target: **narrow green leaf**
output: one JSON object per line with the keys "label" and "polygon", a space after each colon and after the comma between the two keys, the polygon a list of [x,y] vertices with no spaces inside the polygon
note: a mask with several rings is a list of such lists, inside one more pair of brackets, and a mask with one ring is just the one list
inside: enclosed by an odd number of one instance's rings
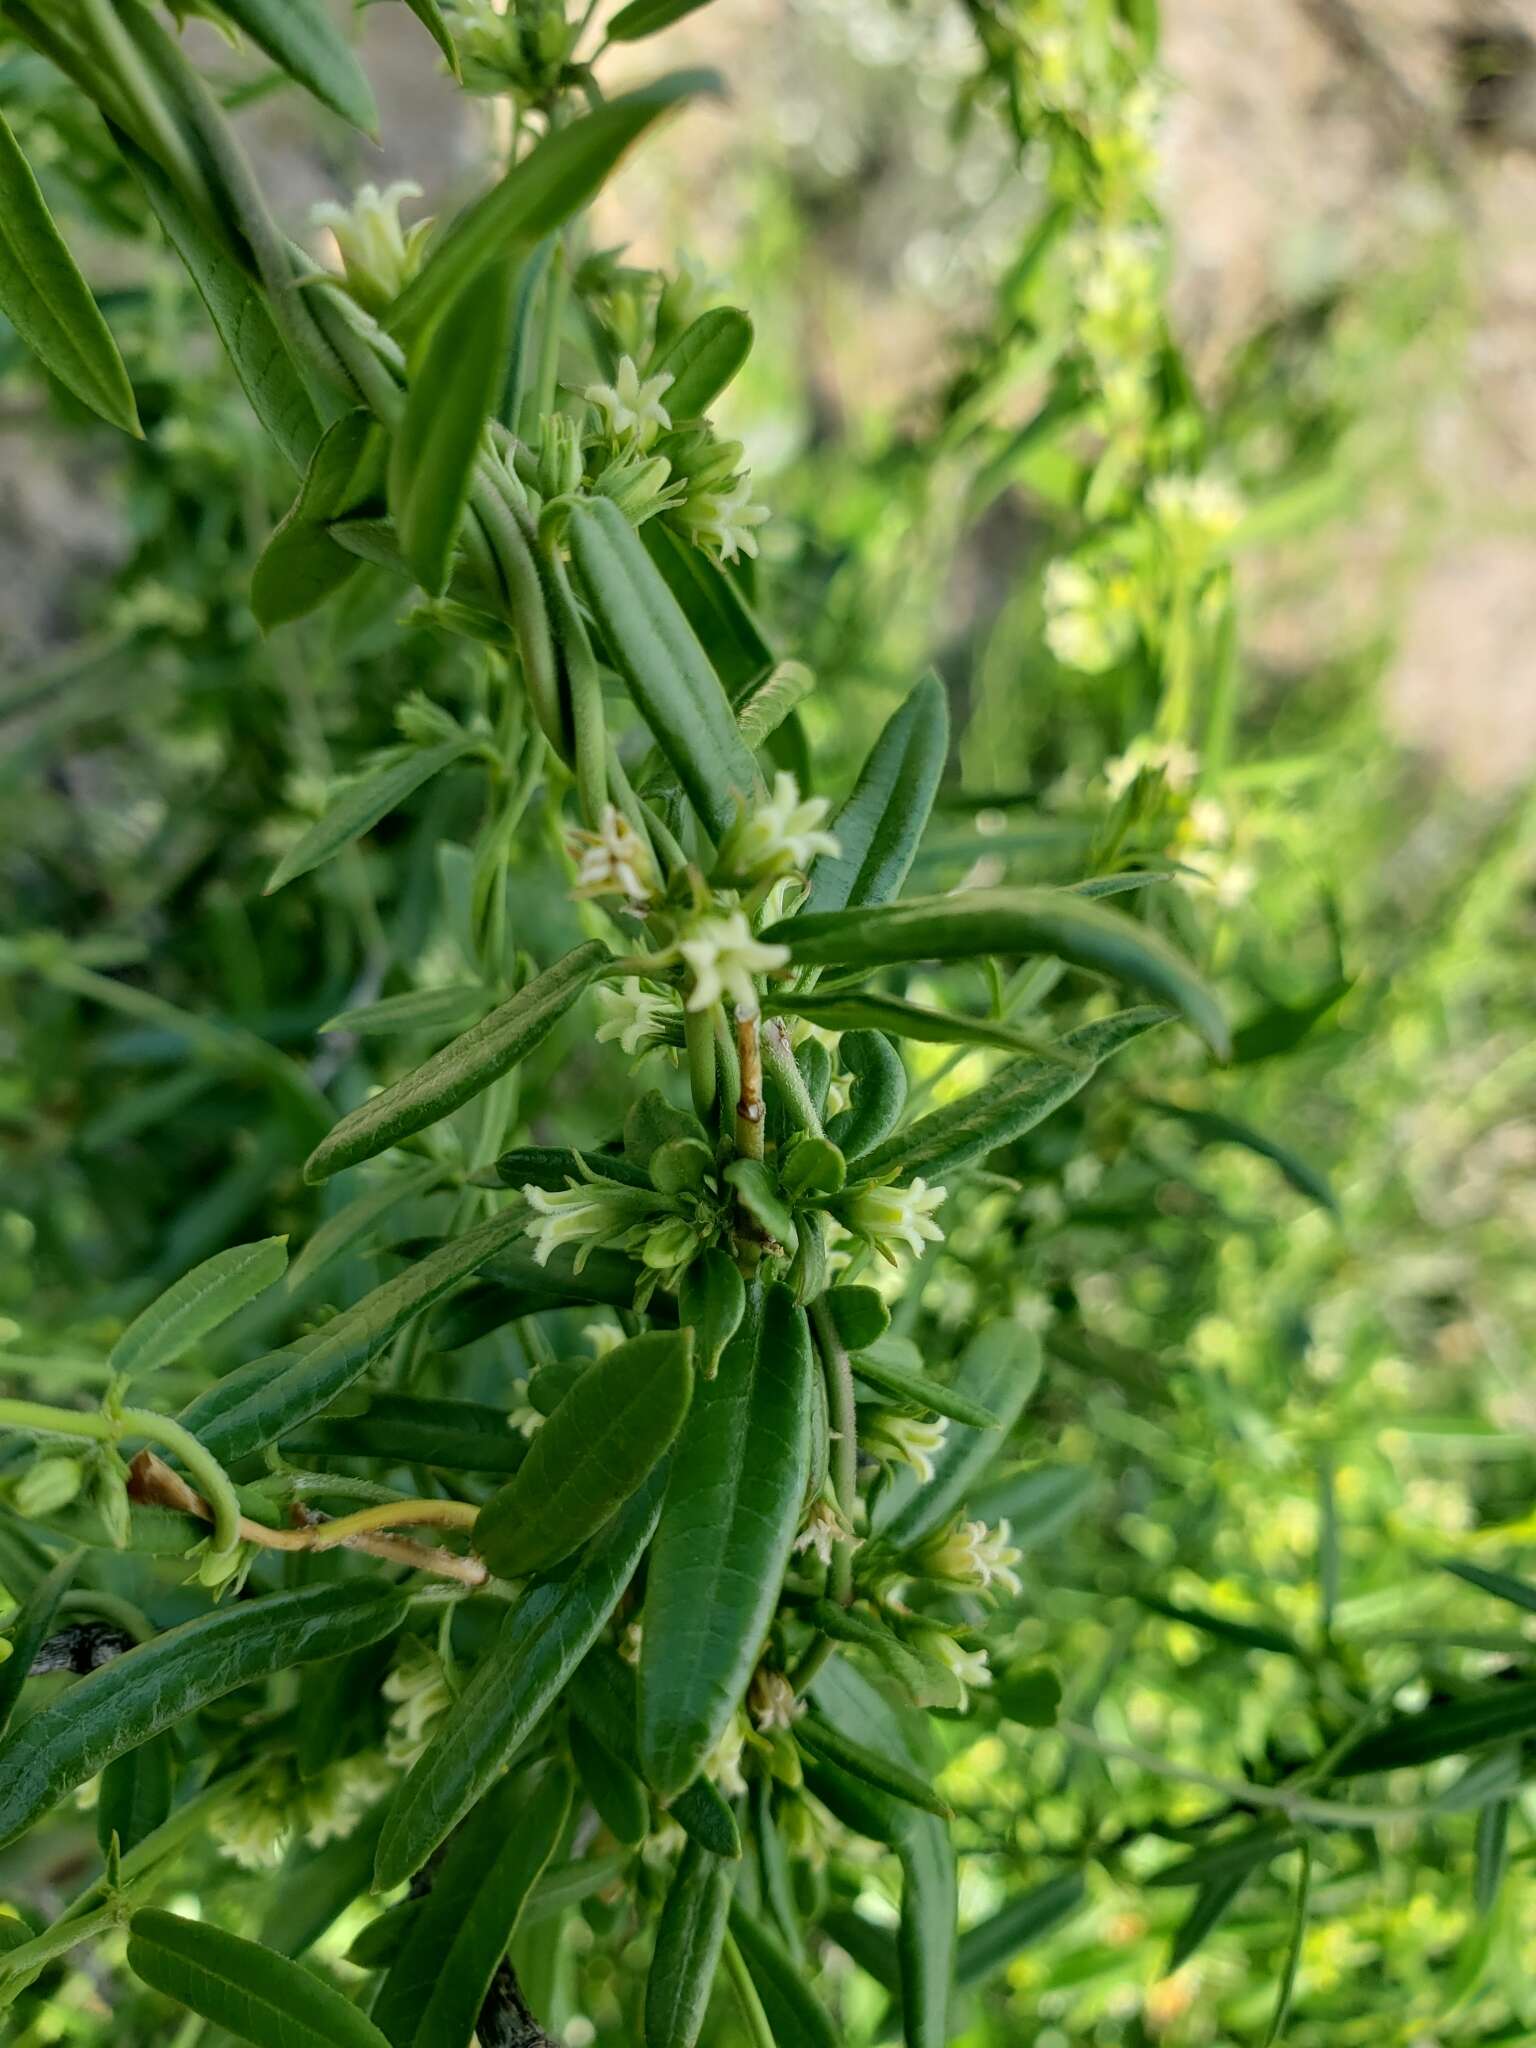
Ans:
{"label": "narrow green leaf", "polygon": [[363,1036],[402,1035],[464,1029],[480,1020],[492,1000],[482,985],[465,983],[409,991],[336,1014],[320,1027],[324,1033],[345,1032]]}
{"label": "narrow green leaf", "polygon": [[528,1146],[513,1149],[501,1155],[495,1166],[496,1180],[503,1186],[520,1190],[530,1185],[553,1192],[585,1179],[587,1173],[595,1173],[647,1191],[654,1187],[648,1173],[621,1154],[604,1151],[579,1151],[574,1148],[554,1146]]}
{"label": "narrow green leaf", "polygon": [[345,1997],[300,1964],[214,1926],[153,1908],[136,1912],[129,1925],[128,1967],[147,1985],[258,2048],[388,2048],[386,2037]]}
{"label": "narrow green leaf", "polygon": [[903,2036],[908,2048],[945,2048],[950,2039],[949,2014],[953,1993],[957,1946],[958,1886],[955,1855],[946,1824],[929,1814],[918,1814],[898,1850],[902,1871],[902,1893],[897,1935],[897,1954],[901,1980]]}
{"label": "narrow green leaf", "polygon": [[691,1840],[683,1848],[663,1906],[646,1987],[644,2017],[644,2048],[696,2048],[708,2005],[725,1933],[731,1890],[730,1866]]}
{"label": "narrow green leaf", "polygon": [[500,395],[510,303],[510,283],[505,262],[484,267],[449,304],[412,353],[404,415],[392,442],[389,471],[389,503],[402,553],[417,581],[432,597],[441,596],[447,588],[452,560],[486,426]]}
{"label": "narrow green leaf", "polygon": [[820,1716],[811,1713],[795,1724],[795,1739],[805,1748],[904,1803],[948,1821],[953,1811],[922,1776],[867,1744],[846,1735]]}
{"label": "narrow green leaf", "polygon": [[1134,1596],[1139,1604],[1154,1612],[1238,1647],[1281,1654],[1304,1660],[1307,1654],[1294,1638],[1275,1627],[1241,1621],[1233,1617],[1183,1603],[1177,1603],[1151,1592],[1140,1592]]}
{"label": "narrow green leaf", "polygon": [[629,1583],[652,1536],[660,1509],[665,1476],[658,1473],[630,1500],[572,1574],[558,1582],[538,1586],[512,1611],[446,1720],[403,1782],[380,1842],[374,1888],[385,1892],[413,1875],[514,1758],[595,1641]]}
{"label": "narrow green leaf", "polygon": [[655,33],[707,4],[710,0],[629,0],[608,25],[607,34],[611,41],[632,41]]}
{"label": "narrow green leaf", "polygon": [[418,331],[460,293],[488,265],[535,244],[578,211],[595,195],[622,154],[655,120],[693,95],[719,91],[713,72],[676,72],[636,91],[617,96],[543,139],[434,243],[427,260],[390,309],[386,324],[398,335]]}
{"label": "narrow green leaf", "polygon": [[1494,1687],[1473,1697],[1432,1705],[1417,1712],[1398,1715],[1351,1747],[1335,1764],[1336,1775],[1349,1776],[1420,1765],[1530,1734],[1536,1727],[1536,1679]]}
{"label": "narrow green leaf", "polygon": [[287,1266],[287,1237],[273,1237],[228,1249],[199,1264],[148,1305],[117,1339],[107,1361],[113,1371],[125,1377],[157,1370],[176,1362],[203,1338],[283,1276]]}
{"label": "narrow green leaf", "polygon": [[51,215],[38,184],[4,116],[0,112],[0,308],[26,347],[79,399],[108,422],[133,435],[141,435],[133,390],[116,344]]}
{"label": "narrow green leaf", "polygon": [[853,1355],[851,1362],[856,1377],[901,1402],[910,1404],[970,1427],[985,1429],[996,1426],[997,1416],[983,1404],[890,1356],[877,1345]]}
{"label": "narrow green leaf", "polygon": [[160,166],[119,131],[113,130],[113,140],[192,280],[256,416],[294,470],[303,474],[321,437],[321,423],[313,403],[293,363],[259,288],[235,259],[226,244],[186,199]]}
{"label": "narrow green leaf", "polygon": [[961,1935],[957,1950],[956,1983],[963,1990],[982,1985],[1006,1967],[1015,1955],[1049,1935],[1080,1910],[1086,1902],[1086,1887],[1081,1870],[1073,1869],[1013,1897],[989,1917]]}
{"label": "narrow green leaf", "polygon": [[829,2016],[807,1987],[805,1967],[792,1956],[763,1920],[748,1912],[738,1895],[730,1899],[729,1929],[737,1943],[760,1998],[776,2040],[784,2048],[840,2048],[840,2039]]}
{"label": "narrow green leaf", "polygon": [[1273,1163],[1295,1190],[1332,1213],[1338,1214],[1338,1201],[1326,1176],[1289,1147],[1281,1144],[1242,1120],[1212,1110],[1183,1106],[1158,1097],[1142,1096],[1144,1103],[1158,1114],[1181,1121],[1203,1145],[1233,1144]]}
{"label": "narrow green leaf", "polygon": [[442,1176],[442,1169],[434,1162],[399,1173],[393,1173],[346,1204],[318,1228],[286,1272],[285,1291],[290,1298],[300,1296],[311,1280],[338,1258],[365,1239],[400,1203],[426,1193]]}
{"label": "narrow green leaf", "polygon": [[445,2048],[445,2044],[468,2042],[497,1966],[516,1929],[521,1913],[562,1835],[571,1807],[572,1779],[563,1763],[532,1774],[513,1773],[491,1789],[453,1838],[417,1914],[411,1919],[372,2009],[372,2019],[396,2048]]}
{"label": "narrow green leaf", "polygon": [[1201,1887],[1173,1938],[1165,1973],[1171,1975],[1193,1956],[1225,1917],[1250,1879],[1256,1866],[1250,1866],[1211,1879]]}
{"label": "narrow green leaf", "polygon": [[1215,1879],[1257,1870],[1296,1845],[1297,1838],[1294,1828],[1286,1821],[1266,1820],[1200,1849],[1152,1873],[1143,1881],[1151,1888],[1199,1887]]}
{"label": "narrow green leaf", "polygon": [[1275,2048],[1284,2035],[1299,1973],[1309,1915],[1313,1866],[1312,1842],[1304,1838],[1299,1845],[1299,1863],[1290,1936],[1275,2005],[1264,2042],[1264,2048]]}
{"label": "narrow green leaf", "polygon": [[739,800],[749,797],[760,786],[756,763],[741,736],[722,685],[696,635],[633,528],[613,501],[602,497],[572,509],[569,530],[573,562],[608,649],[648,727],[707,830],[718,839],[735,816]]}
{"label": "narrow green leaf", "polygon": [[1493,1800],[1479,1809],[1475,1832],[1474,1899],[1478,1913],[1485,1917],[1491,1913],[1497,1901],[1508,1861],[1508,1829],[1514,1803],[1511,1799]]}
{"label": "narrow green leaf", "polygon": [[616,1347],[585,1370],[532,1441],[530,1452],[511,1481],[484,1505],[474,1526],[473,1545],[497,1575],[514,1580],[549,1570],[583,1545],[641,1485],[670,1447],[686,1417],[693,1388],[691,1332],[649,1332]]}
{"label": "narrow green leaf", "polygon": [[808,1475],[813,1366],[808,1324],[786,1289],[777,1285],[749,1302],[747,1314],[713,1381],[701,1382],[673,1461],[673,1471],[648,1573],[639,1685],[640,1756],[645,1777],[664,1800],[672,1798],[691,1782],[716,1744],[745,1692],[779,1597]]}
{"label": "narrow green leaf", "polygon": [[507,1475],[519,1469],[527,1454],[527,1442],[508,1426],[507,1411],[485,1404],[375,1393],[361,1413],[309,1421],[282,1442],[285,1456],[367,1457],[399,1465],[421,1465],[446,1471]]}
{"label": "narrow green leaf", "polygon": [[1288,1052],[1297,1045],[1342,1002],[1355,985],[1351,979],[1338,979],[1326,985],[1314,998],[1297,1005],[1271,1004],[1236,1029],[1233,1039],[1232,1061],[1234,1065],[1250,1064]]}
{"label": "narrow green leaf", "polygon": [[818,991],[803,993],[765,993],[762,1004],[764,1014],[799,1016],[832,1032],[873,1031],[928,1043],[979,1045],[1008,1051],[1050,1055],[1056,1044],[1045,1032],[1026,1029],[1003,1020],[976,1018],[937,1010],[873,990]]}
{"label": "narrow green leaf", "polygon": [[893,1478],[876,1511],[875,1527],[883,1542],[898,1552],[917,1546],[964,1504],[970,1491],[995,1458],[1038,1383],[1042,1355],[1037,1333],[1004,1318],[986,1325],[969,1341],[955,1374],[956,1391],[975,1400],[995,1418],[988,1429],[952,1423],[934,1460],[933,1478],[924,1484],[905,1467]]}
{"label": "narrow green leaf", "polygon": [[[754,752],[780,720],[769,715],[782,703],[784,716],[814,684],[808,672],[797,664],[782,665],[791,674],[769,700],[759,706],[755,685],[769,691],[775,654],[732,574],[692,542],[676,533],[664,517],[647,520],[640,530],[641,541],[697,637],[736,711],[744,743]],[[792,678],[804,678],[803,691]]]}
{"label": "narrow green leaf", "polygon": [[899,1051],[880,1030],[859,1030],[846,1032],[839,1046],[839,1061],[852,1080],[850,1107],[830,1120],[826,1135],[844,1152],[858,1178],[866,1156],[882,1145],[898,1124],[906,1103],[908,1083],[905,1065]]}
{"label": "narrow green leaf", "polygon": [[26,1593],[13,1622],[8,1626],[6,1641],[11,1654],[0,1663],[0,1738],[4,1733],[38,1651],[50,1633],[58,1606],[81,1564],[84,1552],[78,1549],[69,1553],[38,1579]]}
{"label": "narrow green leaf", "polygon": [[377,136],[378,113],[372,90],[347,41],[334,23],[321,0],[219,0],[224,13],[285,72],[344,119],[370,136]]}
{"label": "narrow green leaf", "polygon": [[796,964],[875,967],[912,961],[970,959],[980,955],[1049,955],[1148,990],[1180,1011],[1221,1057],[1229,1051],[1229,1034],[1218,998],[1187,960],[1148,926],[1079,895],[1037,888],[999,888],[844,910],[805,912],[769,927],[764,939],[789,945]]}
{"label": "narrow green leaf", "polygon": [[525,1219],[521,1207],[491,1218],[407,1268],[310,1335],[235,1370],[191,1402],[179,1417],[222,1462],[232,1463],[293,1430],[322,1411],[357,1378],[380,1350],[410,1321],[458,1285],[521,1234]]}
{"label": "narrow green leaf", "polygon": [[678,1292],[680,1322],[695,1333],[698,1366],[703,1378],[714,1378],[726,1347],[738,1331],[746,1311],[746,1287],[736,1263],[722,1250],[712,1247],[694,1260],[685,1273]]}
{"label": "narrow green leaf", "polygon": [[571,1755],[587,1799],[616,1841],[636,1849],[651,1831],[651,1807],[648,1793],[637,1772],[613,1753],[578,1715],[573,1715],[568,1729]]}
{"label": "narrow green leaf", "polygon": [[467,734],[428,748],[410,749],[388,764],[351,781],[320,818],[306,830],[273,869],[262,892],[269,895],[322,864],[377,824],[418,788],[471,751],[476,742]]}
{"label": "narrow green leaf", "polygon": [[356,1582],[315,1585],[239,1603],[185,1622],[81,1678],[68,1692],[25,1721],[0,1744],[0,1847],[19,1837],[39,1815],[118,1756],[240,1686],[296,1664],[341,1654],[391,1635],[405,1617],[404,1596],[387,1584]]}
{"label": "narrow green leaf", "polygon": [[312,1152],[303,1169],[306,1181],[317,1182],[392,1147],[406,1137],[443,1119],[529,1055],[581,996],[610,957],[605,945],[594,940],[574,949],[479,1023],[450,1043],[420,1067],[343,1118]]}
{"label": "narrow green leaf", "polygon": [[174,1775],[174,1752],[169,1734],[163,1732],[113,1760],[101,1774],[96,1809],[96,1838],[104,1856],[111,1854],[114,1838],[120,1853],[127,1853],[149,1838],[165,1821],[171,1809]]}
{"label": "narrow green leaf", "polygon": [[405,0],[405,4],[432,36],[454,76],[460,76],[460,64],[456,46],[437,0]]}
{"label": "narrow green leaf", "polygon": [[1458,1559],[1440,1559],[1440,1568],[1492,1595],[1530,1612],[1536,1612],[1536,1584],[1507,1573],[1492,1570]]}
{"label": "narrow green leaf", "polygon": [[[610,1649],[601,1646],[592,1651],[572,1675],[569,1688],[573,1711],[625,1766],[638,1770],[637,1715],[637,1681],[632,1667]],[[732,1810],[711,1779],[701,1775],[671,1804],[670,1813],[693,1839],[716,1855],[733,1860],[741,1856],[741,1839]]]}
{"label": "narrow green leaf", "polygon": [[887,903],[899,894],[917,852],[945,766],[949,742],[948,704],[944,687],[935,674],[925,675],[889,720],[864,765],[853,790],[832,821],[840,852],[820,857],[812,867],[805,914],[831,915],[860,907]]}
{"label": "narrow green leaf", "polygon": [[358,409],[327,427],[305,470],[297,497],[270,537],[252,571],[251,598],[253,613],[264,631],[308,615],[350,580],[361,566],[358,557],[340,546],[328,531],[331,520],[383,510],[386,437],[368,412]]}
{"label": "narrow green leaf", "polygon": [[971,1495],[971,1513],[988,1522],[1009,1518],[1014,1542],[1027,1549],[1038,1547],[1072,1524],[1094,1499],[1101,1481],[1091,1467],[1071,1465],[1048,1465],[1026,1468],[992,1480]]}
{"label": "narrow green leaf", "polygon": [[860,1174],[875,1177],[922,1175],[939,1182],[1029,1131],[1082,1090],[1097,1068],[1132,1040],[1167,1020],[1169,1012],[1142,1006],[1066,1033],[1063,1046],[1081,1063],[1072,1067],[1053,1060],[1023,1059],[1008,1063],[970,1094],[900,1130],[858,1162]]}
{"label": "narrow green leaf", "polygon": [[668,374],[674,380],[664,395],[664,404],[674,424],[702,418],[716,398],[742,367],[752,347],[753,327],[747,314],[735,308],[717,308],[704,312],[682,332],[650,367],[650,375]]}

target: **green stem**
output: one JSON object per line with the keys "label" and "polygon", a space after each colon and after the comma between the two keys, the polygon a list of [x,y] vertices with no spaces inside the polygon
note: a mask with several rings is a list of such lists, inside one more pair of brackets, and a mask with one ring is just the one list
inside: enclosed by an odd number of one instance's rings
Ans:
{"label": "green stem", "polygon": [[124,1409],[120,1417],[123,1429],[161,1445],[177,1456],[213,1511],[213,1546],[218,1555],[230,1555],[240,1542],[241,1509],[234,1488],[222,1466],[192,1433],[175,1421],[146,1410]]}
{"label": "green stem", "polygon": [[693,1107],[700,1120],[708,1126],[714,1110],[717,1090],[717,1069],[713,1018],[710,1010],[697,1011],[685,1009],[683,1013],[684,1031]]}
{"label": "green stem", "polygon": [[[852,1529],[857,1507],[857,1426],[856,1395],[850,1358],[840,1339],[824,1299],[811,1303],[809,1313],[823,1361],[833,1437],[831,1467],[837,1505],[846,1525]],[[850,1536],[834,1544],[829,1589],[831,1597],[846,1607],[852,1602],[854,1538]]]}
{"label": "green stem", "polygon": [[823,1136],[821,1120],[794,1055],[787,1031],[781,1019],[769,1019],[762,1031],[762,1055],[764,1065],[777,1084],[787,1112],[797,1126],[815,1136]]}
{"label": "green stem", "polygon": [[59,1603],[60,1611],[93,1614],[115,1623],[139,1643],[147,1642],[155,1633],[153,1626],[141,1610],[113,1593],[97,1590],[81,1589],[64,1593]]}

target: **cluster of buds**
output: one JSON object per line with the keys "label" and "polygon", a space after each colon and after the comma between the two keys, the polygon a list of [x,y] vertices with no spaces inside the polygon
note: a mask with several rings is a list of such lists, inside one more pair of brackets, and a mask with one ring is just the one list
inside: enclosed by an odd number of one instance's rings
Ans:
{"label": "cluster of buds", "polygon": [[684,494],[677,520],[693,541],[725,563],[759,554],[756,529],[770,517],[766,507],[753,501],[750,472],[743,466],[743,447],[739,441],[717,437],[707,425],[699,422],[667,437],[666,453]]}
{"label": "cluster of buds", "polygon": [[581,24],[569,21],[563,0],[453,0],[454,29],[465,83],[470,90],[490,94],[510,94],[518,103],[535,107],[547,100],[568,78],[568,67]]}
{"label": "cluster of buds", "polygon": [[689,971],[691,984],[685,1007],[692,1012],[705,1010],[718,1001],[730,999],[739,1018],[755,1016],[761,1011],[755,977],[787,967],[790,957],[789,947],[756,939],[745,912],[738,908],[727,911],[706,913],[694,919],[676,947]]}
{"label": "cluster of buds", "polygon": [[639,1259],[646,1270],[635,1297],[641,1307],[657,1285],[674,1286],[689,1263],[722,1233],[725,1212],[711,1158],[705,1146],[686,1141],[660,1148],[665,1161],[653,1162],[653,1174],[667,1185],[648,1189],[608,1178],[582,1163],[580,1178],[571,1178],[564,1189],[548,1190],[528,1183],[522,1191],[532,1213],[524,1227],[534,1240],[535,1263],[545,1265],[553,1251],[564,1245],[575,1246],[574,1269],[579,1273],[594,1250],[604,1247],[623,1251]]}
{"label": "cluster of buds", "polygon": [[982,1521],[957,1516],[914,1552],[911,1562],[917,1575],[956,1591],[987,1594],[995,1587],[1016,1598],[1022,1589],[1016,1569],[1023,1553],[1011,1543],[1011,1525],[1005,1518],[994,1528]]}

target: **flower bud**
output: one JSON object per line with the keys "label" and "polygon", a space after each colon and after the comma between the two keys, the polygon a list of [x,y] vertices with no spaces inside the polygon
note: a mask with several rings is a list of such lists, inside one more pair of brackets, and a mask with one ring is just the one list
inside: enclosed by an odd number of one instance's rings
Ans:
{"label": "flower bud", "polygon": [[60,1510],[76,1498],[84,1482],[84,1470],[79,1460],[69,1456],[46,1456],[36,1460],[17,1482],[12,1495],[12,1503],[17,1513],[29,1519],[41,1519]]}

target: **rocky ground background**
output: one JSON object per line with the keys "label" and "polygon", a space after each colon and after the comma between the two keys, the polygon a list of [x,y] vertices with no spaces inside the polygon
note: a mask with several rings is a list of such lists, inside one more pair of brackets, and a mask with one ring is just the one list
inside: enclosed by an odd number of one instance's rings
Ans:
{"label": "rocky ground background", "polygon": [[[1201,375],[1215,384],[1244,336],[1333,282],[1401,282],[1402,346],[1391,363],[1370,365],[1383,459],[1324,538],[1265,551],[1248,570],[1248,635],[1255,658],[1279,676],[1333,660],[1384,628],[1392,641],[1384,701],[1395,730],[1473,788],[1499,790],[1536,764],[1536,120],[1536,0],[1164,0],[1169,98],[1164,138],[1166,201],[1177,247],[1176,317]],[[742,423],[762,472],[816,424],[851,432],[922,397],[942,374],[944,342],[1032,203],[999,150],[977,144],[957,176],[941,118],[969,42],[944,0],[719,0],[667,37],[666,62],[713,62],[732,80],[733,105],[690,117],[642,154],[600,227],[602,239],[671,258],[679,220],[706,269],[794,264],[797,289],[763,308],[762,356],[799,372]],[[82,585],[120,553],[126,522],[101,450],[50,434],[20,388],[0,396],[0,659],[27,660],[72,636]],[[383,106],[384,152],[317,127],[297,100],[272,99],[251,122],[254,145],[281,212],[300,223],[310,202],[368,177],[418,176],[439,206],[474,176],[483,141],[405,9],[373,6],[364,17],[365,54]],[[640,70],[656,63],[655,45],[628,58]]]}

